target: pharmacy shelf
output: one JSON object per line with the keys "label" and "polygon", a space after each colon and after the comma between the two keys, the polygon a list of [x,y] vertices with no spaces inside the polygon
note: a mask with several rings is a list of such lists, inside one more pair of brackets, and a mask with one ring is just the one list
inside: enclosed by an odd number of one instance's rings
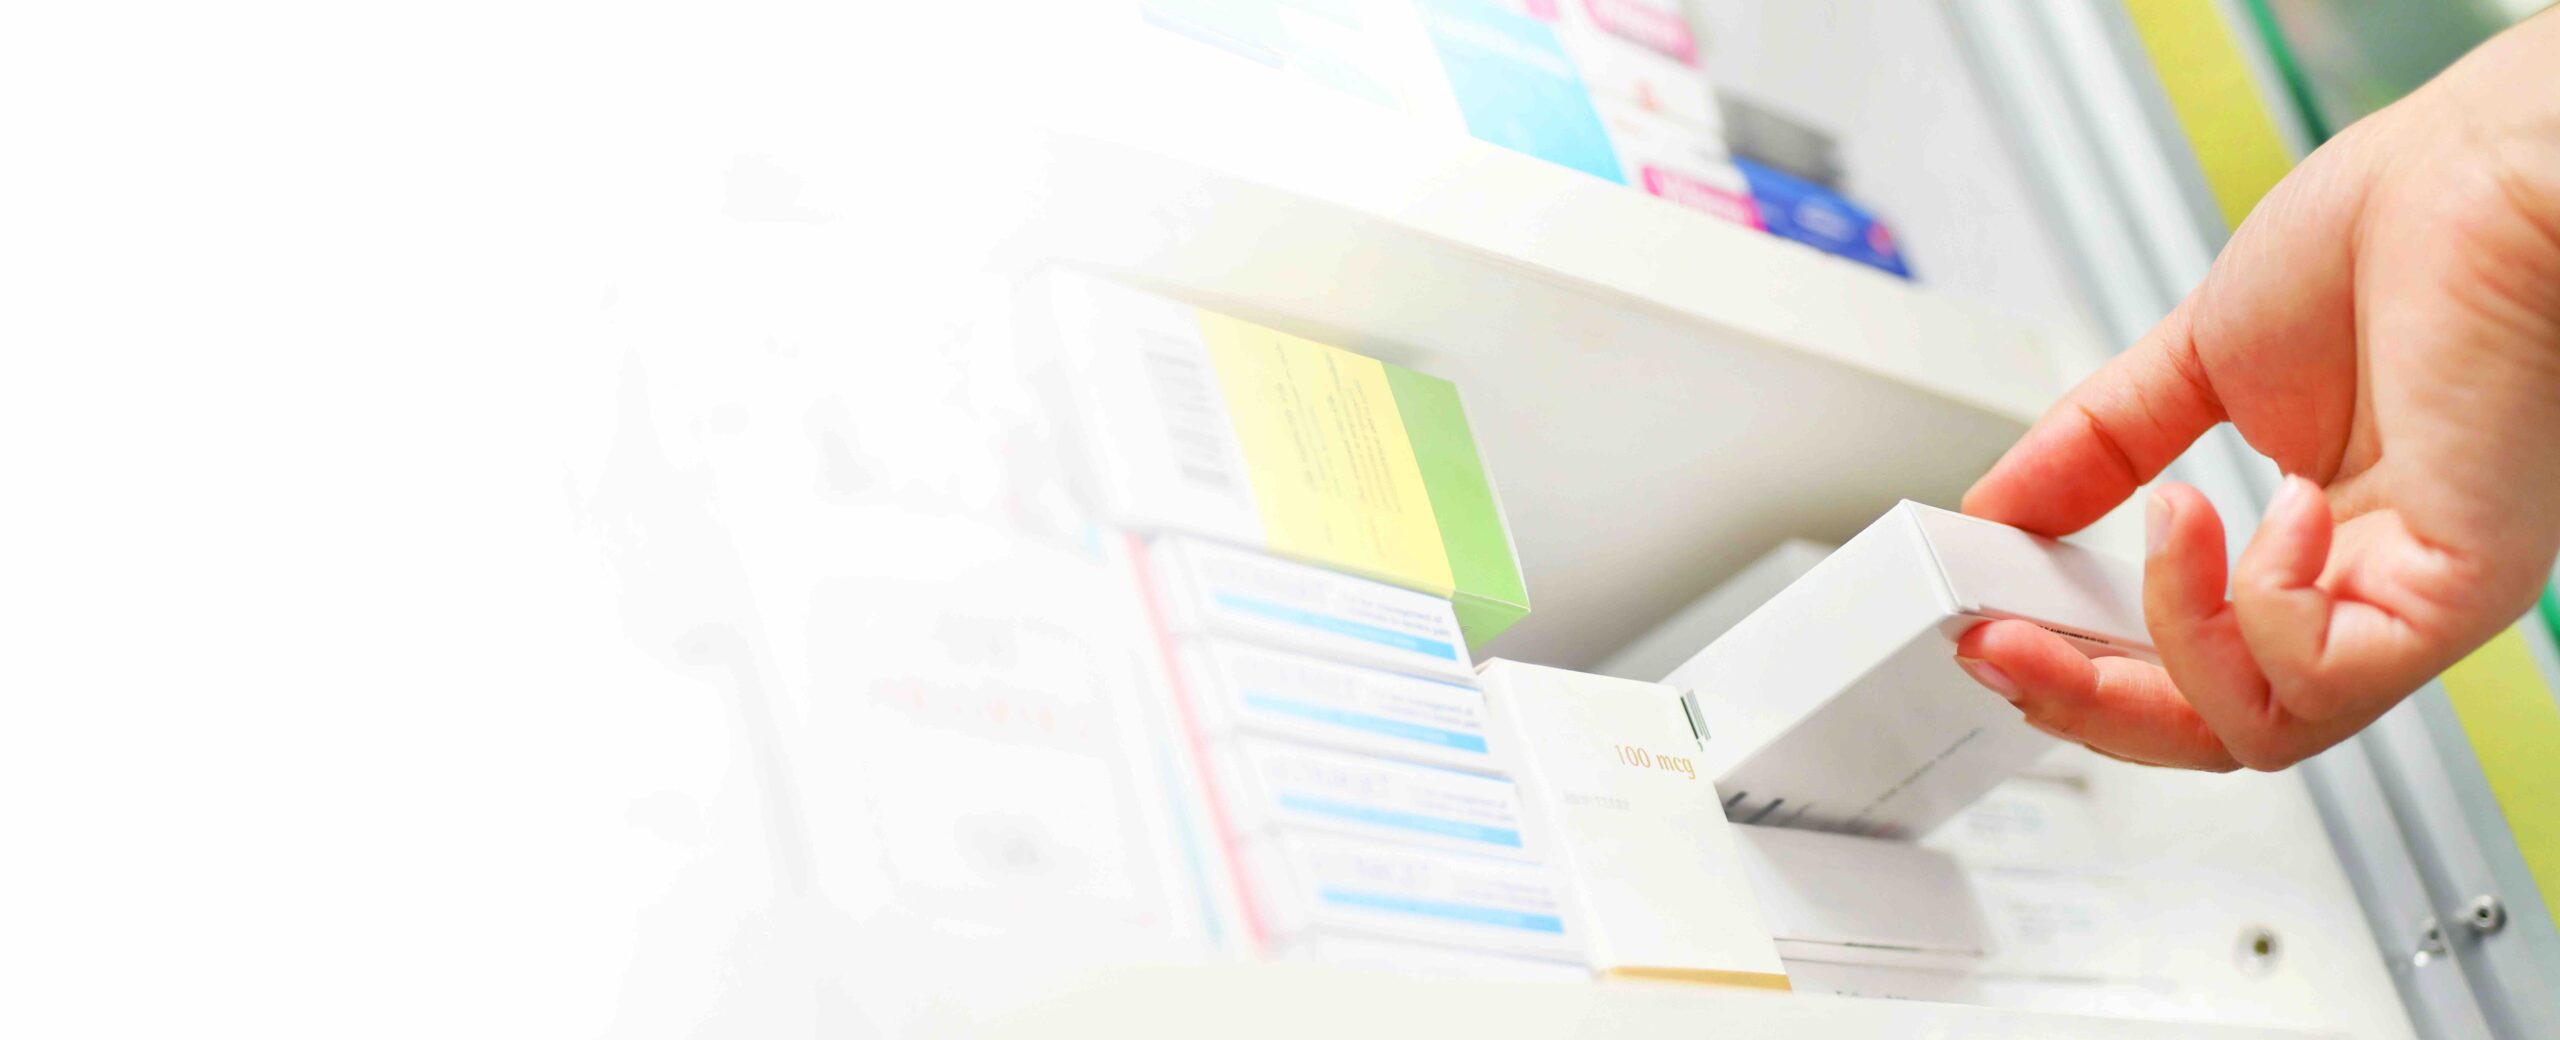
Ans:
{"label": "pharmacy shelf", "polygon": [[1217,66],[1064,90],[1044,114],[1035,220],[1009,247],[1018,263],[1068,262],[1448,378],[1460,384],[1513,526],[1533,602],[1533,616],[1488,648],[1496,654],[1564,666],[1588,666],[1787,536],[1842,540],[1901,497],[1949,506],[2053,397],[2060,334],[1948,299],[1913,284],[1575,172],[1266,73]]}
{"label": "pharmacy shelf", "polygon": [[2254,1028],[2088,1017],[1924,1002],[1778,993],[1675,984],[1433,978],[1295,963],[1230,962],[1207,965],[1098,971],[1034,994],[974,1025],[976,1035],[1000,1037],[1094,1036],[1147,1037],[1465,1036],[1483,1038],[1681,1036],[1819,1038],[1868,1037],[2204,1038],[2216,1040],[2307,1037],[2315,1034]]}

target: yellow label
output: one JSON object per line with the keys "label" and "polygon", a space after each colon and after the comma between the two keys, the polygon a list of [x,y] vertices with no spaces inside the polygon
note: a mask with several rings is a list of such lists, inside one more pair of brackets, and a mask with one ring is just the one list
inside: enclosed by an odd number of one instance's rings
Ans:
{"label": "yellow label", "polygon": [[1198,317],[1252,483],[1270,549],[1447,597],[1455,592],[1452,573],[1420,469],[1381,362],[1309,340],[1201,310]]}
{"label": "yellow label", "polygon": [[2212,0],[2128,0],[2127,10],[2227,224],[2235,230],[2257,203],[2292,168],[2293,160],[2219,5]]}
{"label": "yellow label", "polygon": [[1672,982],[1696,983],[1788,991],[1792,990],[1791,982],[1785,974],[1692,968],[1619,967],[1605,970],[1602,974],[1610,978],[1639,979]]}
{"label": "yellow label", "polygon": [[2560,808],[2551,799],[2560,789],[2560,701],[2555,701],[2520,628],[2512,627],[2443,673],[2442,683],[2545,903],[2560,907]]}

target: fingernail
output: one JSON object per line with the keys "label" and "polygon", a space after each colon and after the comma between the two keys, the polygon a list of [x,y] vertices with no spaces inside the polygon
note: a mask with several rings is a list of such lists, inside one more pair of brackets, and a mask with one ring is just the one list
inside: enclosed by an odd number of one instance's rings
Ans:
{"label": "fingernail", "polygon": [[2021,693],[2014,681],[1986,660],[1959,655],[1954,660],[1973,679],[2014,704],[2019,700]]}
{"label": "fingernail", "polygon": [[2154,489],[2146,497],[2146,555],[2158,555],[2165,546],[2174,515],[2172,505],[2160,491]]}
{"label": "fingernail", "polygon": [[2282,481],[2278,491],[2266,510],[2266,517],[2274,517],[2286,515],[2302,506],[2307,496],[2318,494],[2317,485],[2301,475],[2287,475]]}

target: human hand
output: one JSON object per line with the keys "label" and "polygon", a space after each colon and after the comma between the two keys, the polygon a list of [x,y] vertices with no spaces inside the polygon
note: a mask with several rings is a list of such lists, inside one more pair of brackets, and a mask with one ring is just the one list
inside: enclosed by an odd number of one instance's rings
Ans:
{"label": "human hand", "polygon": [[2540,16],[2489,42],[2408,98],[2356,124],[2312,155],[2255,208],[2196,289],[2146,337],[2060,400],[1965,496],[1964,511],[2052,536],[2080,529],[2122,502],[2210,428],[2226,420],[2289,476],[2228,577],[2221,519],[2200,492],[2178,484],[2155,487],[2147,506],[2146,619],[2164,667],[2122,658],[2088,660],[2057,636],[2025,622],[1989,621],[1959,639],[1959,662],[2047,732],[2135,762],[2211,770],[2284,768],[2349,737],[2517,617],[2550,575],[2560,531],[2560,381],[2560,78],[2560,16]]}

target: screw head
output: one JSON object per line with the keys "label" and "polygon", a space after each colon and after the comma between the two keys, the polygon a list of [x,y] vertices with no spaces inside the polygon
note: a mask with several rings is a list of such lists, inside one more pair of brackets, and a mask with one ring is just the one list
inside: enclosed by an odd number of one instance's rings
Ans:
{"label": "screw head", "polygon": [[2282,944],[2273,929],[2258,925],[2252,925],[2242,930],[2237,938],[2235,953],[2236,964],[2243,975],[2259,978],[2272,972],[2281,958]]}
{"label": "screw head", "polygon": [[2508,915],[2501,901],[2493,895],[2484,894],[2474,898],[2467,907],[2463,920],[2465,925],[2475,933],[2483,936],[2496,933],[2506,925]]}
{"label": "screw head", "polygon": [[2411,956],[2413,965],[2421,968],[2448,953],[2444,931],[2438,919],[2431,916],[2420,922],[2419,934]]}

